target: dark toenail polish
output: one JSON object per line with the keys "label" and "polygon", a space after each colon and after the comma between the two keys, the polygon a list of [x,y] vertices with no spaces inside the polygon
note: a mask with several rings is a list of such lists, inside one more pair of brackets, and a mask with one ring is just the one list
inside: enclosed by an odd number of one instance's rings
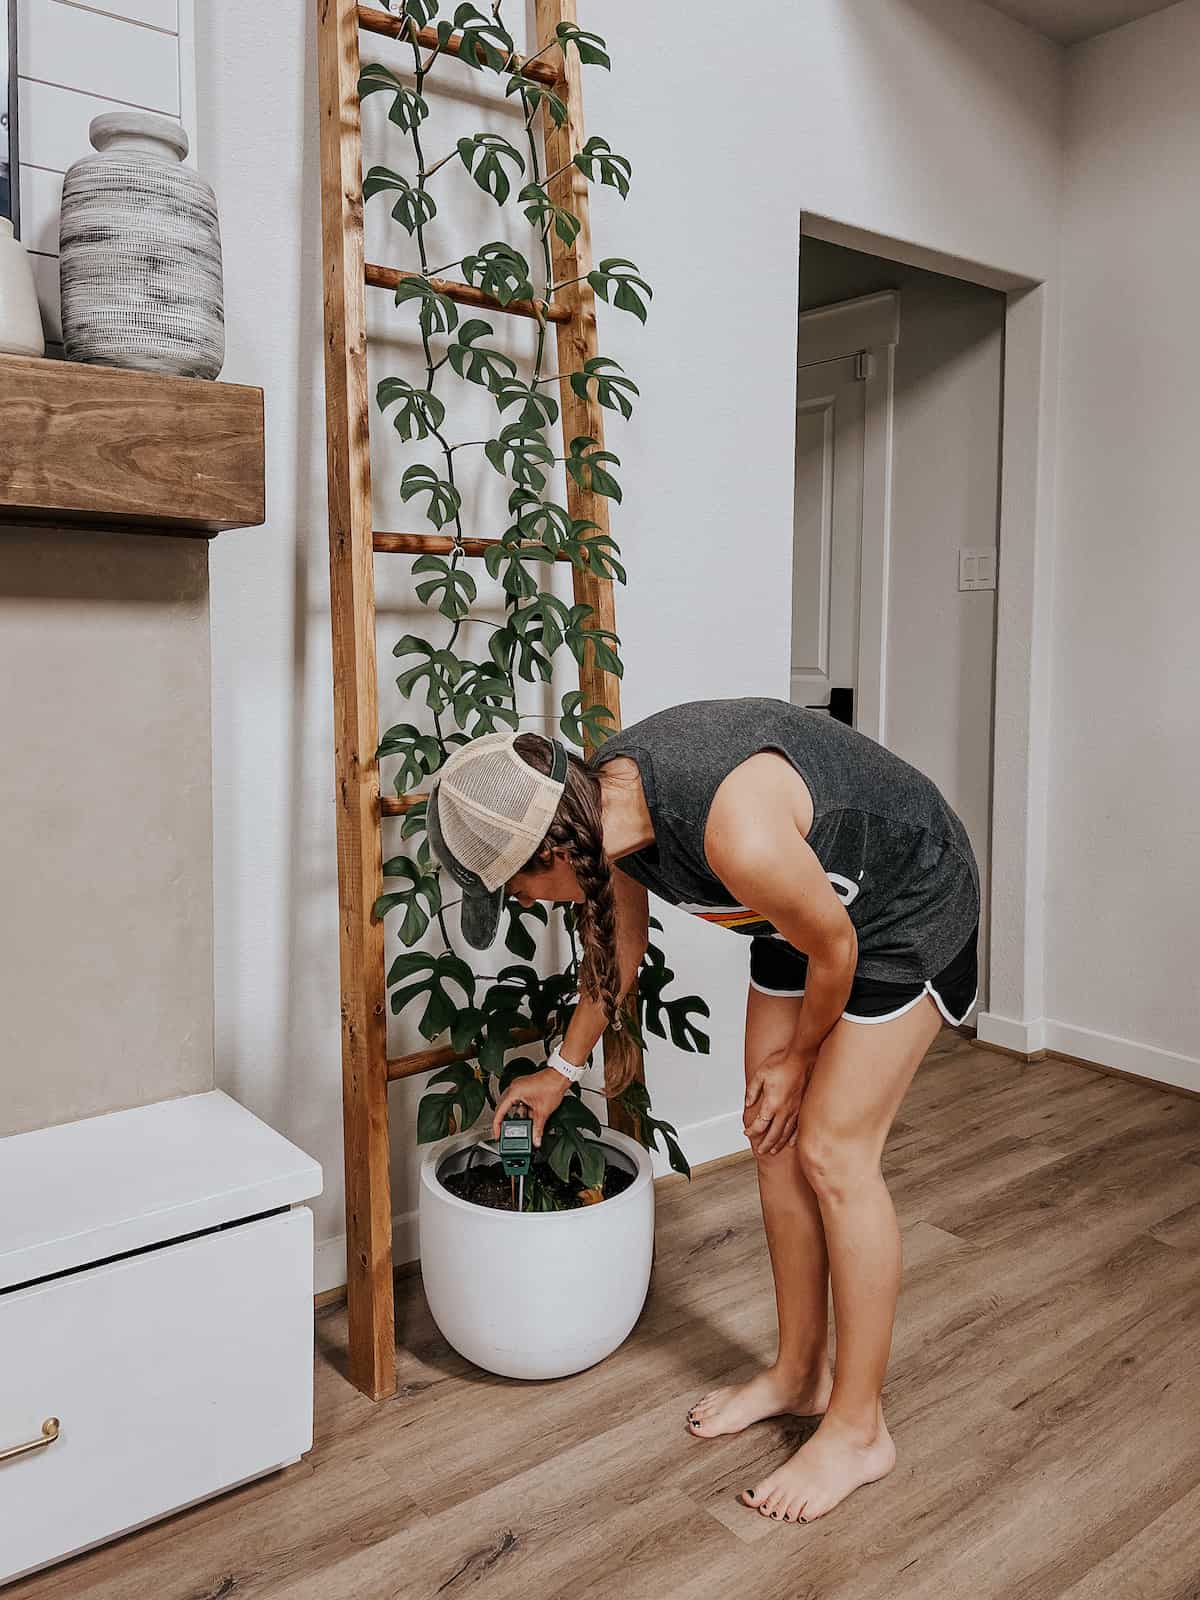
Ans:
{"label": "dark toenail polish", "polygon": [[778,1519],[778,1512],[773,1512],[770,1514],[772,1519]]}

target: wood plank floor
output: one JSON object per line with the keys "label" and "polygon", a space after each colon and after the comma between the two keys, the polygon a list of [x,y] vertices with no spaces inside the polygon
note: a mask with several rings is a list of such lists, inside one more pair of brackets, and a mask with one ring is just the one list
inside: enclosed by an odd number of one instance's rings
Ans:
{"label": "wood plank floor", "polygon": [[374,1407],[344,1381],[345,1317],[336,1307],[318,1316],[317,1448],[298,1466],[11,1587],[14,1600],[277,1600],[426,1600],[470,1594],[482,1600],[1116,1600],[1200,1600],[1200,1101],[1051,1059],[1028,1065],[970,1045],[947,1029],[922,1065],[892,1133],[884,1163],[904,1232],[905,1274],[884,1406],[900,1457],[895,1471],[808,1527],[773,1524],[738,1504],[737,1493],[802,1440],[799,1421],[767,1421],[736,1437],[699,1441],[684,1432],[686,1406],[714,1383],[749,1374],[774,1353],[774,1305],[753,1166],[747,1157],[659,1187],[658,1257],[646,1312],[626,1347],[591,1372],[549,1384],[516,1384],[477,1372],[449,1350],[431,1323],[416,1277],[399,1283],[400,1392]]}

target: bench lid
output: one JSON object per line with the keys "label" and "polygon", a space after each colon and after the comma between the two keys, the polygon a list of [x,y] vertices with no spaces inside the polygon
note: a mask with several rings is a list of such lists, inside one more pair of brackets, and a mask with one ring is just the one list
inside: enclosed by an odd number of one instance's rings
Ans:
{"label": "bench lid", "polygon": [[320,1165],[222,1091],[209,1091],[0,1139],[0,1290],[296,1203],[322,1192]]}

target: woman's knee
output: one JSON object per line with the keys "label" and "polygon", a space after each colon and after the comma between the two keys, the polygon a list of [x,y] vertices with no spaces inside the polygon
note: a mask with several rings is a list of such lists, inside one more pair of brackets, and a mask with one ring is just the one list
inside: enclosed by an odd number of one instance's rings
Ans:
{"label": "woman's knee", "polygon": [[881,1177],[879,1152],[860,1138],[852,1138],[832,1131],[815,1121],[806,1121],[802,1115],[794,1153],[799,1166],[810,1186],[821,1197],[835,1200],[860,1190],[865,1183]]}

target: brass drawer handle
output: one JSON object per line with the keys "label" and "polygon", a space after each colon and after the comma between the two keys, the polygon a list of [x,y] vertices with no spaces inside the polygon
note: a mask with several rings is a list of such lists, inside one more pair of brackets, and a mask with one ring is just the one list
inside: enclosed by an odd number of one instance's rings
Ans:
{"label": "brass drawer handle", "polygon": [[59,1437],[60,1424],[59,1419],[52,1417],[45,1420],[42,1425],[41,1437],[19,1445],[0,1450],[0,1463],[47,1447]]}

